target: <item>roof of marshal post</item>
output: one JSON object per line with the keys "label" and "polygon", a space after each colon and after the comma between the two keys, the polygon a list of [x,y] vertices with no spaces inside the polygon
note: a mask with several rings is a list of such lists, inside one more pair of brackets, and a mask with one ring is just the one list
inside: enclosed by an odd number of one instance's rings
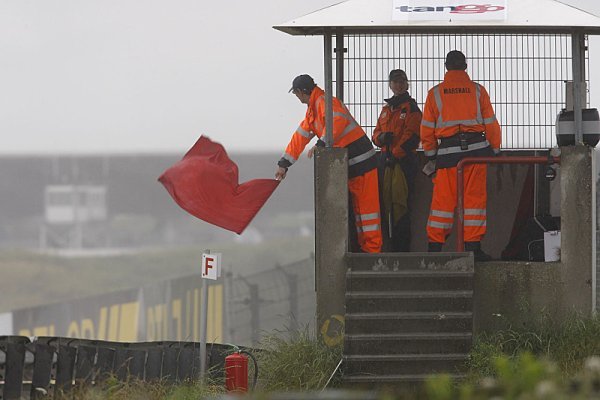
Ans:
{"label": "roof of marshal post", "polygon": [[505,33],[544,34],[571,33],[575,31],[586,34],[600,34],[600,17],[592,13],[555,0],[514,0],[486,1],[484,5],[469,1],[465,2],[449,0],[349,0],[313,12],[276,26],[274,28],[292,35],[321,35],[327,32],[334,34],[342,30],[345,34],[406,33],[424,34],[431,33]]}

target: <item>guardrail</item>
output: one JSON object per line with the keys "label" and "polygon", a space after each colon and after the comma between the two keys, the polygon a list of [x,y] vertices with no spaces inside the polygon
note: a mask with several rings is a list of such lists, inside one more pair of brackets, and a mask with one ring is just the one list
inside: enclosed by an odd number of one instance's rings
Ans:
{"label": "guardrail", "polygon": [[0,400],[15,400],[24,399],[53,398],[74,388],[99,384],[109,377],[115,377],[122,382],[132,378],[150,382],[157,381],[172,383],[196,380],[199,376],[200,357],[206,357],[207,370],[213,378],[219,378],[224,366],[224,359],[231,346],[219,344],[207,344],[207,350],[204,355],[198,342],[173,342],[169,341],[130,343],[125,343],[57,337],[37,337],[33,342],[26,336],[0,336]]}

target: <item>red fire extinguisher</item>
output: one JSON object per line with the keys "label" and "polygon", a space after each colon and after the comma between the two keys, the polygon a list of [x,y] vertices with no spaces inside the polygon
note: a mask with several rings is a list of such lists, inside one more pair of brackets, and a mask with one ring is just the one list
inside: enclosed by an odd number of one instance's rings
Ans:
{"label": "red fire extinguisher", "polygon": [[248,392],[248,357],[239,351],[236,352],[227,356],[225,360],[226,388],[228,392]]}
{"label": "red fire extinguisher", "polygon": [[236,351],[225,358],[225,372],[226,378],[225,380],[227,392],[248,392],[248,355],[252,358],[254,365],[254,376],[252,388],[254,388],[256,384],[258,372],[258,368],[256,360],[252,354],[244,350],[239,350],[236,346]]}

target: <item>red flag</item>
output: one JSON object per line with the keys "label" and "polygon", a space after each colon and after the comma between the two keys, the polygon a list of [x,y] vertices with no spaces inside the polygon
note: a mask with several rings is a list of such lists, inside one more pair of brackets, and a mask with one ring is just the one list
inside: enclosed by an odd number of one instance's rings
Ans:
{"label": "red flag", "polygon": [[255,179],[242,184],[238,184],[238,166],[230,160],[223,146],[212,141],[206,137],[202,136],[180,161],[172,166],[163,173],[158,180],[162,183],[176,203],[182,208],[194,216],[207,222],[237,233],[241,234],[271,195],[280,182],[274,179]]}

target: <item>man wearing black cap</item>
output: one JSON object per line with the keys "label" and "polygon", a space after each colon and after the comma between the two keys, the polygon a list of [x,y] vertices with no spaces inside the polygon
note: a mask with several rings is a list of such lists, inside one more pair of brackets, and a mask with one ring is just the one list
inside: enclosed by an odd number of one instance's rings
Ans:
{"label": "man wearing black cap", "polygon": [[[501,131],[488,94],[483,86],[471,80],[466,71],[467,65],[464,53],[454,50],[447,54],[445,63],[447,71],[443,82],[429,90],[424,109],[420,132],[425,155],[435,164],[436,174],[433,180],[434,187],[430,213],[427,224],[427,231],[429,242],[429,251],[441,251],[442,246],[452,229],[454,213],[457,202],[456,164],[465,157],[492,156],[500,153],[501,139]],[[482,251],[480,242],[486,231],[486,209],[487,197],[486,188],[487,164],[472,164],[464,167],[464,238],[466,251],[473,251],[476,261],[487,261],[492,258]]]}
{"label": "man wearing black cap", "polygon": [[[352,202],[359,245],[362,251],[366,252],[377,253],[381,251],[382,242],[380,226],[381,222],[380,216],[376,153],[369,139],[343,103],[333,96],[332,100],[333,112],[333,147],[346,147],[348,151],[348,185]],[[284,179],[290,166],[294,164],[310,141],[315,136],[319,137],[316,146],[326,146],[322,139],[325,135],[325,92],[317,86],[309,75],[300,75],[294,79],[290,91],[296,95],[300,102],[307,105],[307,111],[304,119],[294,133],[282,157],[279,161],[275,176],[279,180]],[[312,156],[311,150],[308,157]]]}
{"label": "man wearing black cap", "polygon": [[416,102],[408,92],[409,83],[406,73],[401,69],[395,69],[389,72],[389,87],[393,94],[392,98],[386,99],[372,136],[373,143],[382,149],[380,165],[380,182],[381,208],[383,216],[383,227],[384,247],[386,251],[405,252],[410,251],[410,241],[411,237],[409,201],[412,195],[417,167],[416,151],[420,141],[419,132],[422,114]]}

